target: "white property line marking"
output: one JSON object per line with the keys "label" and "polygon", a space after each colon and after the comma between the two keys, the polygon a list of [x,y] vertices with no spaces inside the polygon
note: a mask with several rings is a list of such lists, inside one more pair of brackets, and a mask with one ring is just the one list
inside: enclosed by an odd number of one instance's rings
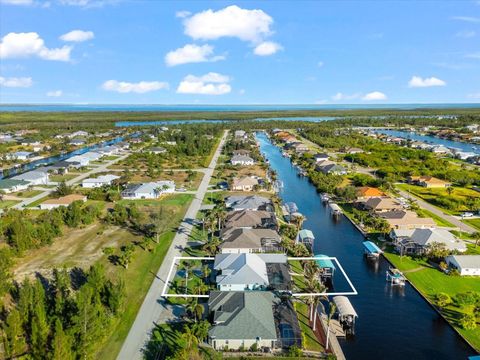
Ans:
{"label": "white property line marking", "polygon": [[295,297],[310,296],[327,296],[350,295],[359,295],[356,289],[344,270],[340,263],[336,257],[317,256],[315,257],[288,257],[287,260],[315,260],[324,259],[333,260],[338,266],[343,275],[346,279],[349,285],[353,291],[351,292],[336,292],[328,293],[330,292],[314,293],[294,293],[291,295]]}
{"label": "white property line marking", "polygon": [[[202,260],[213,261],[216,259],[213,257],[188,257],[176,256],[173,260],[166,280],[162,292],[161,297],[172,297],[195,298],[209,298],[209,295],[180,294],[171,294],[167,293],[168,288],[170,283],[170,279],[174,268],[176,266],[177,260]],[[344,277],[346,278],[347,282],[353,291],[349,292],[336,292],[328,293],[330,292],[314,293],[293,293],[292,296],[294,297],[313,296],[320,296],[359,295],[356,289],[351,281],[340,263],[336,257],[332,257],[322,256],[321,259],[325,259],[332,260],[337,264]],[[287,260],[319,260],[320,257],[287,257]]]}
{"label": "white property line marking", "polygon": [[204,295],[182,294],[169,294],[168,295],[167,290],[169,286],[171,275],[175,266],[176,266],[177,260],[205,260],[212,261],[216,259],[212,257],[189,257],[175,256],[172,263],[163,288],[161,296],[164,297],[174,297],[197,298],[207,298],[210,296],[208,295]]}

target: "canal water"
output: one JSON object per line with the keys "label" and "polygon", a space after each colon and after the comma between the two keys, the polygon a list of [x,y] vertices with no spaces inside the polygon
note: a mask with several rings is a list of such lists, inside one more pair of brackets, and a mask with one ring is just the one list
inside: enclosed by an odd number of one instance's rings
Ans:
{"label": "canal water", "polygon": [[[301,213],[307,217],[303,227],[313,231],[315,237],[314,254],[324,254],[337,257],[358,291],[358,295],[349,297],[359,316],[357,320],[355,338],[340,340],[341,345],[347,359],[368,359],[411,360],[430,359],[440,360],[465,359],[474,352],[425,301],[408,283],[403,289],[393,287],[386,282],[385,275],[389,265],[382,257],[376,262],[369,262],[363,255],[363,235],[343,216],[338,221],[334,221],[324,206],[316,189],[307,179],[298,176],[298,171],[287,158],[282,157],[280,150],[272,144],[264,133],[257,133],[261,151],[269,161],[271,168],[277,172],[279,180],[283,181],[283,188],[279,194],[283,201],[296,203]],[[334,281],[336,291],[347,290],[344,283],[337,276]]]}
{"label": "canal water", "polygon": [[398,137],[415,141],[419,141],[435,145],[441,145],[450,148],[458,149],[464,152],[472,152],[480,155],[480,145],[475,145],[470,143],[464,142],[454,141],[433,136],[429,135],[422,135],[415,132],[411,132],[396,130],[383,129],[375,131],[389,136]]}

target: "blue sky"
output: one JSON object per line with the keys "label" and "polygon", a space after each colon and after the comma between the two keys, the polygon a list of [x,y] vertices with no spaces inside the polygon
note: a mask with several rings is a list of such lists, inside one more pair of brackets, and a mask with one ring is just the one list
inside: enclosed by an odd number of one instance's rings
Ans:
{"label": "blue sky", "polygon": [[201,1],[55,0],[0,0],[0,103],[41,103],[246,104],[310,104],[480,102],[480,1],[384,1],[264,1],[225,1],[205,2]]}

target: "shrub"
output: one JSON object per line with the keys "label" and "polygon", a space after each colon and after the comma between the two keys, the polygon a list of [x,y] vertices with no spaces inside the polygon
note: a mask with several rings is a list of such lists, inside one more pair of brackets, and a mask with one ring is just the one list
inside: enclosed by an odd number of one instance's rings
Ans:
{"label": "shrub", "polygon": [[436,295],[436,303],[438,307],[443,308],[447,306],[452,303],[452,299],[451,298],[448,294],[444,293],[440,293]]}
{"label": "shrub", "polygon": [[464,314],[460,320],[459,323],[462,328],[466,330],[473,330],[477,328],[476,320],[475,316],[470,314]]}
{"label": "shrub", "polygon": [[257,343],[253,343],[250,348],[250,351],[254,352],[258,351],[258,345]]}

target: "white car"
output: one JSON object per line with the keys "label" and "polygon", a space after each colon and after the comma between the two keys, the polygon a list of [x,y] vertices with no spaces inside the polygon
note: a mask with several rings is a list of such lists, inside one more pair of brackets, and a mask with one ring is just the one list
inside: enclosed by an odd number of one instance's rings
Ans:
{"label": "white car", "polygon": [[466,212],[462,214],[462,217],[472,217],[475,215],[471,212]]}

